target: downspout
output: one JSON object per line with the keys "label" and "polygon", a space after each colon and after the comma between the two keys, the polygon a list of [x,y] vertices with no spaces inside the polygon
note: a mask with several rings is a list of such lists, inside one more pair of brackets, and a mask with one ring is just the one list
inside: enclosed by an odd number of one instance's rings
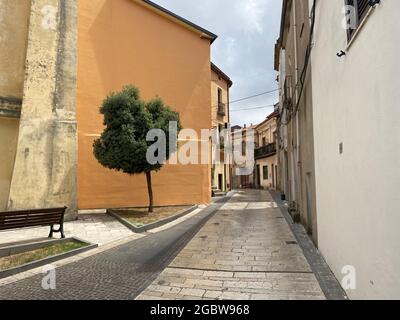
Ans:
{"label": "downspout", "polygon": [[[294,25],[294,43],[295,77],[295,90],[296,104],[298,103],[299,95],[297,88],[299,82],[298,71],[299,66],[298,65],[298,52],[297,29],[297,20],[296,13],[297,15],[296,4],[296,0],[293,1]],[[299,163],[300,155],[299,151],[300,147],[299,130],[299,116],[297,110],[295,115],[296,119],[296,158],[297,162],[295,165],[296,177],[296,181],[295,185],[296,189],[296,199],[298,203],[300,201],[299,178],[300,180],[299,167]],[[299,198],[297,200],[297,194]]]}

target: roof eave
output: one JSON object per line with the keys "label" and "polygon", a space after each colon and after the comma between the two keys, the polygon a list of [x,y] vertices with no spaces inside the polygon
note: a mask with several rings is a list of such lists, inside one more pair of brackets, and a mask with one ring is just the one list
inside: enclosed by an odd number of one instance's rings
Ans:
{"label": "roof eave", "polygon": [[232,87],[233,83],[229,76],[228,76],[219,68],[212,62],[211,63],[211,68],[214,72],[218,74],[228,83],[229,87]]}
{"label": "roof eave", "polygon": [[217,35],[203,28],[184,18],[174,13],[155,3],[149,0],[132,0],[151,9],[177,22],[184,26],[188,29],[194,31],[200,35],[200,37],[205,39],[210,40],[211,44],[219,37]]}

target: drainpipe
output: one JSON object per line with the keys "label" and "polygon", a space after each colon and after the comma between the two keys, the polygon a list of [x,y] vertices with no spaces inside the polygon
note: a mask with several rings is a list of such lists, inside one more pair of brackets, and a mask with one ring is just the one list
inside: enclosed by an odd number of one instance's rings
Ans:
{"label": "drainpipe", "polygon": [[[298,52],[297,29],[297,19],[296,15],[297,13],[296,0],[293,0],[294,26],[294,43],[295,77],[295,90],[296,104],[298,103],[299,95],[297,88],[298,80],[299,79],[298,72],[299,67],[298,62]],[[299,116],[297,110],[295,115],[296,119],[296,157],[297,163],[295,164],[296,180],[295,186],[296,188],[296,199],[298,203],[300,200],[299,180],[300,176],[299,171],[299,150],[300,146],[299,131]]]}

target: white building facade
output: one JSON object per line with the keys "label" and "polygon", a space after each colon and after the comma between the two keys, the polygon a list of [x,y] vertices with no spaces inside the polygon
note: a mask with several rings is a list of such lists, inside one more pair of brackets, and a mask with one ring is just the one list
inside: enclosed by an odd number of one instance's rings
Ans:
{"label": "white building facade", "polygon": [[[355,270],[355,288],[344,286],[350,298],[359,299],[400,299],[400,141],[400,79],[397,73],[400,69],[400,0],[382,0],[372,8],[367,1],[348,1],[347,4],[355,4],[355,18],[349,15],[344,19],[345,14],[350,14],[344,0],[319,1],[315,2],[315,26],[311,56],[313,115],[319,249],[339,280],[349,279],[346,275],[349,270]],[[344,22],[353,22],[355,28],[347,31],[344,27]],[[310,9],[315,1],[310,0]]]}

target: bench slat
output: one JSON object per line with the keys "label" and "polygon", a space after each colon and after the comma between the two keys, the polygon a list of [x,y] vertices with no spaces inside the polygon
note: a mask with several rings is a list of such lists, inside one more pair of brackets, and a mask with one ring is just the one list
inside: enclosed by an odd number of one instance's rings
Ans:
{"label": "bench slat", "polygon": [[30,221],[29,223],[23,222],[15,222],[2,224],[1,223],[0,228],[13,228],[30,226],[39,224],[42,225],[48,225],[48,226],[56,224],[60,224],[60,220],[51,220],[42,221],[38,220],[36,221]]}
{"label": "bench slat", "polygon": [[17,216],[10,215],[2,217],[0,215],[0,221],[3,220],[10,220],[8,219],[17,220],[21,220],[29,218],[59,218],[63,216],[63,214],[61,213],[53,213],[51,214],[43,214],[25,215],[15,215]]}
{"label": "bench slat", "polygon": [[0,230],[18,229],[19,228],[42,226],[51,226],[51,236],[54,231],[52,227],[54,225],[61,225],[61,231],[63,238],[64,236],[63,229],[63,225],[64,215],[67,208],[65,207],[63,208],[52,208],[42,209],[24,210],[12,211],[0,212]]}
{"label": "bench slat", "polygon": [[55,208],[57,209],[38,210],[33,210],[19,211],[11,212],[13,211],[0,212],[0,217],[12,216],[27,215],[46,214],[60,214],[64,213],[65,208]]}
{"label": "bench slat", "polygon": [[28,227],[43,226],[49,226],[54,224],[58,224],[59,220],[58,222],[53,222],[49,223],[45,222],[33,222],[29,224],[23,223],[14,224],[8,225],[0,225],[0,230],[4,230],[22,228]]}
{"label": "bench slat", "polygon": [[38,217],[36,218],[17,219],[8,219],[1,221],[0,220],[0,225],[17,224],[19,223],[24,224],[24,223],[27,224],[37,222],[45,222],[43,223],[49,222],[49,223],[54,221],[61,222],[61,217],[43,218]]}

